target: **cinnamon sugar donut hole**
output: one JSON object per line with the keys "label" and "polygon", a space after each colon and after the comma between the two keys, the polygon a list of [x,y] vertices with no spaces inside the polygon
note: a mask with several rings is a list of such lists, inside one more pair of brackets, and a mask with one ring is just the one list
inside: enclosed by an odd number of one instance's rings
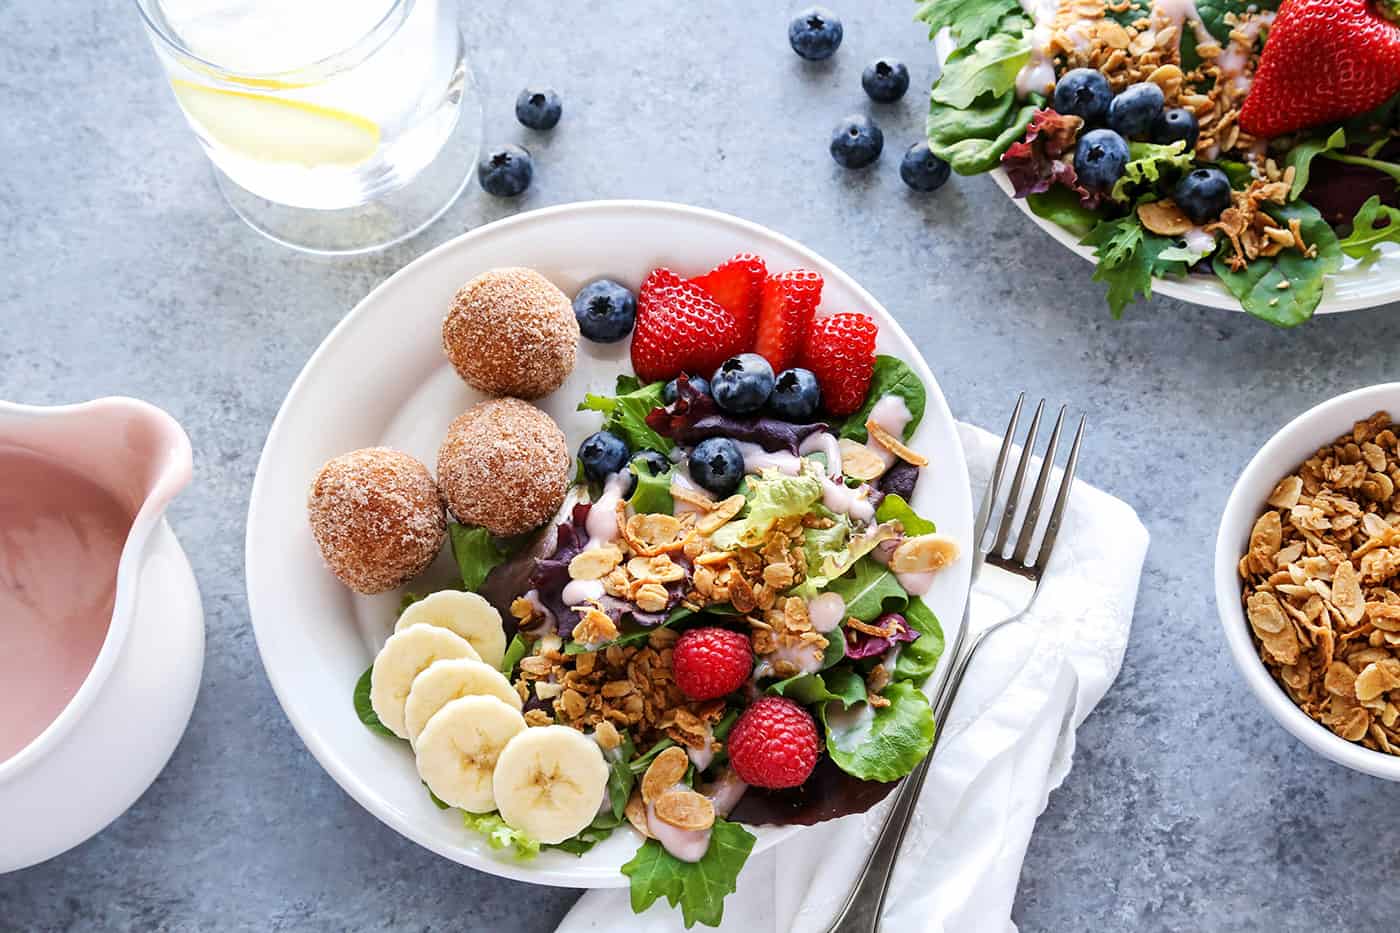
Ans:
{"label": "cinnamon sugar donut hole", "polygon": [[569,484],[570,459],[563,432],[545,412],[517,398],[504,398],[479,402],[453,421],[440,450],[437,465],[438,484],[451,512],[461,523],[485,527],[493,536],[508,537],[528,531],[551,519],[561,506]]}
{"label": "cinnamon sugar donut hole", "polygon": [[383,447],[356,450],[328,461],[319,471],[309,493],[308,506],[311,528],[327,567],[344,584],[360,594],[374,594],[394,589],[424,571],[438,555],[446,537],[446,518],[440,492],[426,466],[406,453]]}
{"label": "cinnamon sugar donut hole", "polygon": [[536,399],[557,389],[574,368],[580,332],[568,296],[532,268],[511,267],[491,270],[475,277],[459,289],[444,320],[442,338],[446,354],[461,377],[474,388],[489,395]]}

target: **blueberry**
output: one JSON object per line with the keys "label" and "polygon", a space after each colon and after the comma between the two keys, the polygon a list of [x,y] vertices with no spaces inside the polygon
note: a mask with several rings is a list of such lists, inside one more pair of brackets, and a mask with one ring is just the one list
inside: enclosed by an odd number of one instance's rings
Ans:
{"label": "blueberry", "polygon": [[744,476],[744,459],[736,443],[728,438],[715,437],[703,440],[691,451],[688,462],[691,475],[695,482],[714,495],[727,497],[737,489]]}
{"label": "blueberry", "polygon": [[862,87],[872,100],[883,103],[889,103],[899,100],[908,90],[910,79],[907,67],[900,61],[889,59],[878,59],[866,67],[862,74]]}
{"label": "blueberry", "polygon": [[1151,129],[1151,141],[1160,144],[1169,144],[1179,141],[1185,141],[1185,152],[1193,152],[1199,137],[1199,125],[1195,116],[1190,110],[1183,108],[1170,108],[1163,111],[1154,122]]}
{"label": "blueberry", "polygon": [[864,168],[878,159],[883,147],[883,133],[875,123],[864,115],[852,115],[844,119],[833,131],[830,144],[830,153],[838,164],[849,169]]}
{"label": "blueberry", "polygon": [[1231,203],[1231,187],[1229,179],[1222,170],[1212,167],[1202,167],[1189,172],[1177,184],[1173,194],[1176,203],[1192,222],[1199,225],[1216,219]]}
{"label": "blueberry", "polygon": [[773,391],[775,379],[773,369],[764,357],[755,353],[744,353],[724,361],[716,370],[710,380],[711,392],[717,405],[726,411],[737,414],[748,414],[758,411],[768,400]]}
{"label": "blueberry", "polygon": [[1081,136],[1076,147],[1074,166],[1079,181],[1088,189],[1104,193],[1110,191],[1122,175],[1129,156],[1129,149],[1125,140],[1116,132],[1106,129],[1095,129]]}
{"label": "blueberry", "polygon": [[777,417],[794,422],[808,422],[820,408],[821,394],[815,375],[806,368],[791,368],[778,374],[775,381],[773,391],[768,403],[770,409]]}
{"label": "blueberry", "polygon": [[558,94],[552,89],[533,89],[527,88],[520,93],[515,104],[515,113],[519,122],[528,128],[542,131],[551,129],[557,125],[562,113],[562,103]]}
{"label": "blueberry", "polygon": [[[709,381],[702,377],[687,375],[688,383],[691,388],[703,395],[709,395],[711,391]],[[678,398],[678,380],[672,379],[663,388],[663,402],[668,405],[673,404]]]}
{"label": "blueberry", "polygon": [[1112,99],[1108,109],[1107,118],[1108,126],[1126,138],[1141,138],[1148,135],[1154,123],[1163,112],[1165,100],[1163,92],[1157,85],[1148,81],[1131,85]]}
{"label": "blueberry", "polygon": [[919,141],[910,146],[903,156],[900,167],[901,178],[913,191],[930,192],[938,189],[946,183],[950,175],[950,164],[930,151],[927,141]]}
{"label": "blueberry", "polygon": [[573,299],[573,308],[582,336],[594,342],[609,343],[623,339],[633,329],[636,312],[636,300],[631,291],[617,282],[607,279],[599,279],[583,287]]}
{"label": "blueberry", "polygon": [[633,456],[631,462],[638,470],[652,476],[658,476],[662,475],[671,469],[673,465],[671,460],[664,454],[654,449],[644,449]]}
{"label": "blueberry", "polygon": [[1075,68],[1060,78],[1053,91],[1053,109],[1062,114],[1079,116],[1090,124],[1101,121],[1109,109],[1112,93],[1107,79],[1099,70],[1088,68]]}
{"label": "blueberry", "polygon": [[578,458],[583,467],[585,473],[590,479],[601,482],[625,467],[629,458],[629,451],[627,445],[620,437],[607,431],[599,431],[584,439],[578,450]]}
{"label": "blueberry", "polygon": [[824,7],[811,7],[797,15],[789,24],[788,37],[793,50],[804,59],[812,61],[827,59],[833,55],[841,43],[843,36],[842,23],[836,15]]}
{"label": "blueberry", "polygon": [[525,191],[531,183],[533,172],[531,156],[526,150],[514,145],[507,144],[493,151],[482,159],[478,166],[478,179],[483,191],[497,197],[514,197]]}

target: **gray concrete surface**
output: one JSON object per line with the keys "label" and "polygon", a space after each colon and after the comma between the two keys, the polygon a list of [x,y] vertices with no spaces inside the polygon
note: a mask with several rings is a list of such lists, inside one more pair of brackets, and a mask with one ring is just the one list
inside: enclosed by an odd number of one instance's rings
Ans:
{"label": "gray concrete surface", "polygon": [[[1292,741],[1250,698],[1228,661],[1210,595],[1210,557],[1217,516],[1237,471],[1277,425],[1336,392],[1394,377],[1400,306],[1344,315],[1287,334],[1240,316],[1158,299],[1111,320],[1088,267],[1033,228],[987,179],[957,179],[934,197],[909,194],[897,178],[898,155],[918,135],[933,56],[907,2],[840,4],[847,40],[832,63],[804,66],[785,45],[786,8],[777,3],[548,2],[468,3],[467,38],[488,102],[488,137],[528,143],[537,157],[536,185],[515,204],[470,191],[442,221],[411,243],[372,258],[330,263],[299,257],[253,235],[226,209],[162,79],[130,3],[0,1],[0,397],[47,404],[125,392],[163,405],[185,424],[195,443],[197,480],[172,511],[202,585],[209,625],[206,674],[191,726],[168,769],[132,810],[96,839],[49,863],[0,878],[0,930],[551,930],[576,895],[499,880],[456,866],[399,837],[345,796],[302,747],[274,699],[255,652],[242,579],[242,521],[261,443],[285,391],[317,343],[368,289],[422,251],[464,230],[519,211],[573,200],[626,196],[671,199],[732,211],[804,241],[862,281],[918,339],[959,417],[994,426],[1017,388],[1086,406],[1093,421],[1082,475],[1134,504],[1154,534],[1129,653],[1117,685],[1081,732],[1075,769],[1041,821],[1027,860],[1013,919],[1026,931],[1395,930],[1400,915],[1398,790],[1327,763]],[[865,175],[839,171],[825,153],[829,128],[847,111],[875,112],[888,137],[885,158]],[[908,60],[917,90],[899,105],[871,107],[859,89],[859,69],[877,54]],[[549,82],[565,96],[565,119],[551,136],[533,135],[513,123],[511,102],[525,82]]]}

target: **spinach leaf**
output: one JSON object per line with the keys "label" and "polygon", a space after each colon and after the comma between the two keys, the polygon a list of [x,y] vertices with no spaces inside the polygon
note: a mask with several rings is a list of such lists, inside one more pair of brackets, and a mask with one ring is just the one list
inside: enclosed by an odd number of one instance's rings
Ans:
{"label": "spinach leaf", "polygon": [[507,648],[502,660],[500,668],[502,672],[508,679],[512,677],[516,667],[519,663],[529,652],[529,646],[518,632],[513,637]]}
{"label": "spinach leaf", "polygon": [[1295,172],[1294,179],[1289,192],[1289,199],[1294,201],[1303,191],[1309,182],[1312,163],[1315,157],[1325,152],[1343,149],[1347,144],[1345,130],[1338,129],[1324,140],[1319,138],[1304,139],[1294,145],[1290,150],[1285,160],[1285,166],[1293,168]]}
{"label": "spinach leaf", "polygon": [[712,827],[709,848],[699,862],[691,863],[683,862],[671,855],[655,840],[647,840],[639,849],[635,857],[620,868],[630,879],[631,905],[634,912],[640,914],[663,896],[672,907],[680,906],[685,927],[690,928],[697,922],[711,926],[719,926],[722,920],[724,898],[735,890],[738,876],[754,845],[755,837],[739,824],[717,819]]}
{"label": "spinach leaf", "polygon": [[624,732],[619,746],[604,753],[605,760],[608,764],[609,772],[607,787],[612,816],[619,822],[623,819],[623,813],[636,781],[636,774],[630,769],[630,763],[635,755],[635,748],[630,737]]}
{"label": "spinach leaf", "polygon": [[1080,243],[1094,246],[1098,265],[1093,278],[1108,285],[1107,300],[1114,317],[1119,318],[1128,304],[1140,293],[1146,298],[1151,296],[1153,277],[1171,274],[1185,274],[1187,267],[1182,261],[1162,259],[1162,252],[1175,247],[1172,239],[1151,233],[1142,227],[1134,213],[1120,219],[1100,221]]}
{"label": "spinach leaf", "polygon": [[383,724],[373,709],[370,695],[373,665],[359,677],[354,689],[353,698],[354,708],[358,719],[371,731],[377,734],[397,739],[396,735]]}
{"label": "spinach leaf", "polygon": [[[965,45],[999,32],[1018,32],[1026,26],[1019,3],[1014,0],[919,0],[914,19],[928,25],[930,42],[944,28],[948,28],[959,45]],[[1011,19],[1020,20],[1019,24],[1010,23]]]}
{"label": "spinach leaf", "polygon": [[1073,234],[1080,237],[1087,235],[1100,220],[1100,214],[1082,206],[1079,195],[1072,190],[1057,184],[1045,192],[1029,194],[1026,199],[1027,204],[1036,215],[1056,223]]}
{"label": "spinach leaf", "polygon": [[937,618],[920,598],[911,598],[903,613],[906,620],[920,637],[913,642],[901,646],[893,674],[895,680],[909,680],[919,687],[933,673],[944,650],[944,636]]}
{"label": "spinach leaf", "polygon": [[555,844],[546,844],[541,848],[561,850],[577,856],[581,856],[609,837],[622,822],[621,817],[613,817],[610,812],[599,815],[591,824],[574,837]]}
{"label": "spinach leaf", "polygon": [[1258,257],[1240,271],[1232,271],[1225,257],[1230,247],[1224,244],[1214,259],[1214,270],[1229,291],[1238,298],[1247,312],[1280,327],[1294,327],[1310,319],[1321,298],[1326,277],[1341,268],[1343,254],[1336,234],[1315,208],[1303,201],[1297,201],[1285,206],[1267,205],[1264,210],[1285,228],[1292,219],[1300,220],[1304,241],[1317,248],[1317,256],[1308,258],[1292,248],[1272,257]]}
{"label": "spinach leaf", "polygon": [[1017,75],[1030,58],[1031,50],[1028,32],[1016,34],[997,33],[953,52],[945,62],[931,95],[934,101],[961,109],[967,108],[984,93],[999,97],[1013,92]]}
{"label": "spinach leaf", "polygon": [[449,535],[453,552],[465,589],[471,593],[479,590],[490,571],[505,561],[509,556],[483,527],[465,526],[454,522],[449,525]]}
{"label": "spinach leaf", "polygon": [[642,386],[635,377],[624,375],[618,377],[614,397],[587,394],[577,409],[598,411],[605,414],[604,429],[616,434],[626,441],[633,452],[649,448],[668,454],[674,446],[674,442],[658,433],[646,423],[646,415],[662,404],[663,381]]}
{"label": "spinach leaf", "polygon": [[1002,156],[1012,144],[1023,138],[1034,114],[1043,104],[1043,99],[1035,94],[1030,101],[1014,111],[1014,94],[1004,97],[1006,112],[1005,120],[990,133],[976,132],[971,127],[961,134],[955,129],[964,118],[971,118],[971,124],[980,125],[982,121],[976,115],[984,112],[984,108],[1001,106],[994,97],[984,95],[968,109],[952,108],[934,101],[931,105],[929,125],[937,123],[944,129],[939,135],[929,134],[930,151],[944,159],[960,175],[976,175],[996,168]]}
{"label": "spinach leaf", "polygon": [[937,532],[935,523],[917,515],[901,495],[895,494],[887,494],[876,511],[876,518],[878,522],[899,521],[907,536],[917,536]]}
{"label": "spinach leaf", "polygon": [[776,682],[767,687],[766,692],[773,695],[783,696],[807,706],[811,706],[837,698],[829,692],[822,676],[816,673],[796,675]]}
{"label": "spinach leaf", "polygon": [[851,710],[837,711],[829,704],[822,706],[822,718],[826,733],[826,745],[833,762],[844,771],[860,779],[888,782],[907,775],[931,749],[935,733],[933,715],[927,698],[908,681],[898,681],[888,686],[882,694],[890,704],[876,709],[863,702]]}
{"label": "spinach leaf", "polygon": [[[1378,196],[1372,196],[1360,208],[1352,223],[1352,232],[1338,244],[1345,254],[1359,260],[1367,261],[1380,255],[1377,245],[1383,242],[1400,242],[1400,210],[1382,204]],[[1389,221],[1383,225],[1380,221]]]}
{"label": "spinach leaf", "polygon": [[908,601],[908,596],[891,571],[867,556],[856,563],[853,571],[832,581],[826,590],[840,594],[846,604],[847,615],[863,621],[869,621],[886,611],[900,611]]}
{"label": "spinach leaf", "polygon": [[828,700],[840,702],[843,708],[847,709],[865,701],[867,694],[865,680],[849,666],[825,674],[825,681],[829,693]]}
{"label": "spinach leaf", "polygon": [[912,437],[923,417],[926,405],[926,390],[920,379],[904,361],[892,356],[879,355],[876,359],[871,385],[864,403],[860,409],[832,427],[840,437],[856,440],[863,443],[868,439],[866,424],[875,405],[886,395],[895,395],[902,399],[912,417],[902,433],[905,441]]}
{"label": "spinach leaf", "polygon": [[1400,163],[1390,162],[1364,156],[1358,156],[1335,152],[1327,152],[1323,155],[1329,159],[1344,163],[1366,167],[1390,176],[1400,185]]}
{"label": "spinach leaf", "polygon": [[478,814],[464,812],[463,818],[466,828],[483,834],[491,848],[499,850],[509,850],[518,860],[527,861],[537,856],[540,850],[540,843],[523,833],[508,826],[496,811]]}
{"label": "spinach leaf", "polygon": [[672,514],[674,510],[674,502],[670,492],[671,479],[673,471],[669,470],[659,475],[653,475],[649,468],[640,468],[635,461],[628,466],[636,478],[636,486],[628,501],[635,512],[640,514],[657,513]]}
{"label": "spinach leaf", "polygon": [[634,774],[641,774],[645,772],[652,762],[662,751],[675,745],[674,741],[668,738],[664,738],[659,740],[645,753],[628,764],[630,769]]}

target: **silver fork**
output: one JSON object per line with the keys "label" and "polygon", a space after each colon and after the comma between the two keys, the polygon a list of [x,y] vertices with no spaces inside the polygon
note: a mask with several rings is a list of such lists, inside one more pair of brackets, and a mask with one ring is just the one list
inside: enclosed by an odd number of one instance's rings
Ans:
{"label": "silver fork", "polygon": [[934,747],[900,787],[867,863],[829,929],[829,933],[876,933],[894,865],[920,794],[947,715],[953,705],[971,660],[990,634],[1025,617],[1034,603],[1061,525],[1072,485],[1086,422],[1081,415],[1050,516],[1037,548],[1032,552],[1067,412],[1062,406],[1053,428],[1039,473],[1011,553],[1007,554],[1012,530],[1017,518],[1045,406],[1043,398],[1036,406],[992,545],[985,545],[1025,401],[1023,392],[1016,401],[975,525],[971,581],[974,585],[987,565],[1003,580],[1019,584],[1019,592],[1025,594],[1018,610],[996,622],[971,630],[971,590],[962,622],[951,648],[950,665],[932,703],[935,725]]}

